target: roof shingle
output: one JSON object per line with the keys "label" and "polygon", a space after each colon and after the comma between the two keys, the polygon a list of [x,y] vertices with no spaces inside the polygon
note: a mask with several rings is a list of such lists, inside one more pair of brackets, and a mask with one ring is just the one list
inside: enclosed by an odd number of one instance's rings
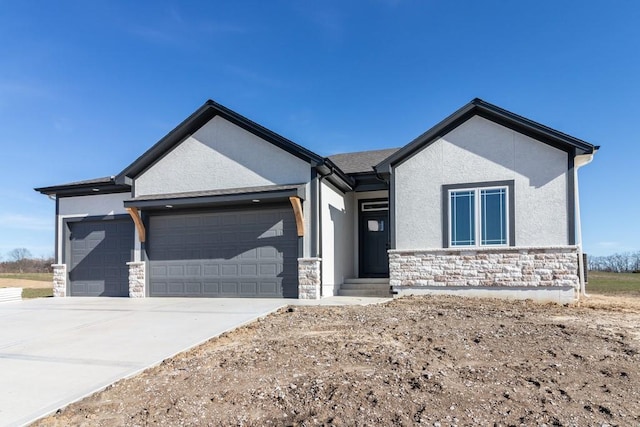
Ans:
{"label": "roof shingle", "polygon": [[346,174],[369,173],[373,172],[373,167],[381,162],[399,150],[399,148],[389,148],[391,149],[386,149],[339,154],[337,154],[327,157]]}

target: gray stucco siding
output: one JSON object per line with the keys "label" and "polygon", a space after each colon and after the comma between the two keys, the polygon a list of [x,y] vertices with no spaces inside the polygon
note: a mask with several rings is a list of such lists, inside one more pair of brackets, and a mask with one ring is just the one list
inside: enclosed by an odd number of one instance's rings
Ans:
{"label": "gray stucco siding", "polygon": [[216,116],[135,179],[135,196],[173,193],[284,184],[304,183],[310,180],[310,164],[220,117]]}
{"label": "gray stucco siding", "polygon": [[568,157],[567,153],[478,116],[475,116],[393,168],[394,184],[395,233],[397,249],[438,248],[443,246],[442,220],[442,189],[443,185],[513,180],[515,191],[510,197],[515,197],[515,245],[523,246],[569,245],[568,224]]}

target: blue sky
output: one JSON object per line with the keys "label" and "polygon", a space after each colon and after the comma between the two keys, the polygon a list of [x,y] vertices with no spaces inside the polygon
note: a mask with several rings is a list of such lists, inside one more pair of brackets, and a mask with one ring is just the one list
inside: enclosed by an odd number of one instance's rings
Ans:
{"label": "blue sky", "polygon": [[52,256],[54,203],[32,188],[116,174],[210,98],[322,155],[404,145],[476,96],[519,114],[602,147],[593,163],[580,170],[584,248],[593,255],[640,250],[640,143],[640,2],[571,0],[472,1],[384,0],[356,1],[56,1],[0,1],[0,181],[0,257],[15,247],[26,247],[36,256]]}

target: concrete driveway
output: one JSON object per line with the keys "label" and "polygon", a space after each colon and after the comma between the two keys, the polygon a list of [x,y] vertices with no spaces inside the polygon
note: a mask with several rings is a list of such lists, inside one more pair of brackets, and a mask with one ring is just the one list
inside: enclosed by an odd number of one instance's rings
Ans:
{"label": "concrete driveway", "polygon": [[114,382],[120,378],[127,377],[212,337],[256,319],[292,302],[280,299],[167,299],[155,298],[139,299],[117,298],[48,298],[4,303],[0,305],[0,425],[23,425]]}

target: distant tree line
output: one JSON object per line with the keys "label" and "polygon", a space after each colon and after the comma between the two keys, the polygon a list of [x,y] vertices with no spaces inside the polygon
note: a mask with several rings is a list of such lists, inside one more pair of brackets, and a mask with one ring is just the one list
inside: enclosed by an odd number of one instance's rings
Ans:
{"label": "distant tree line", "polygon": [[635,252],[630,252],[610,255],[608,256],[588,256],[587,261],[589,270],[596,271],[627,273],[631,272],[636,273],[640,273],[640,251]]}
{"label": "distant tree line", "polygon": [[35,258],[27,248],[16,248],[7,253],[6,260],[0,262],[0,273],[49,273],[53,271],[51,265],[54,261],[52,257],[46,258]]}

